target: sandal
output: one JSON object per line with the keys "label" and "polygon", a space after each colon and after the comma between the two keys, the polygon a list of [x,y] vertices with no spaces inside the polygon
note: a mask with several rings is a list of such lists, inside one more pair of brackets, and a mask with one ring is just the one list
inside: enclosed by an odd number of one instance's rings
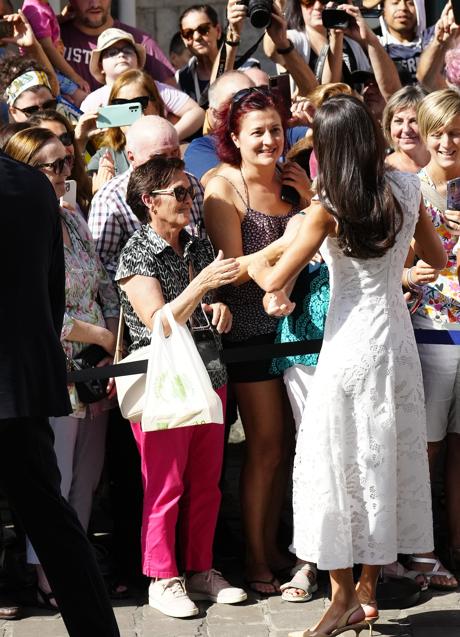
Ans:
{"label": "sandal", "polygon": [[372,600],[365,603],[361,603],[361,606],[365,613],[365,621],[369,626],[372,635],[372,629],[373,625],[379,618],[379,613],[376,600]]}
{"label": "sandal", "polygon": [[[436,590],[453,590],[458,587],[458,583],[454,575],[443,566],[440,560],[435,557],[434,558],[411,556],[410,559],[411,563],[418,564],[427,564],[432,565],[432,571],[417,571],[415,572],[420,573],[427,578],[430,587]],[[450,580],[454,580],[457,582],[453,585],[445,584],[438,584],[431,582],[434,576],[446,577]]]}
{"label": "sandal", "polygon": [[[44,609],[49,610],[56,612],[59,610],[53,591],[46,592],[39,586],[37,586],[37,603],[39,607]],[[54,605],[52,602],[53,599]]]}
{"label": "sandal", "polygon": [[[309,563],[300,563],[291,569],[290,573],[292,577],[290,581],[281,585],[280,590],[282,593],[281,597],[285,601],[298,603],[308,601],[312,598],[312,594],[318,590],[317,577],[317,571],[315,566]],[[291,589],[297,589],[303,591],[303,594],[295,594]]]}
{"label": "sandal", "polygon": [[392,579],[396,579],[409,578],[419,585],[420,589],[422,592],[427,590],[429,585],[429,581],[424,572],[413,570],[408,570],[399,562],[395,562],[383,566],[381,572],[384,583]]}
{"label": "sandal", "polygon": [[[258,579],[251,580],[245,580],[245,584],[251,591],[256,593],[260,595],[269,596],[279,595],[279,584],[275,575],[269,580],[256,580]],[[270,592],[264,592],[255,587],[258,585],[264,585],[271,586],[273,590]]]}

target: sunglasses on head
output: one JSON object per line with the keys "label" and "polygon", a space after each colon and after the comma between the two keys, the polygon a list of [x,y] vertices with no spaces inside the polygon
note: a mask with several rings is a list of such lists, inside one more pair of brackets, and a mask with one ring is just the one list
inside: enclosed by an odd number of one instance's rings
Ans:
{"label": "sunglasses on head", "polygon": [[108,58],[112,58],[118,56],[121,52],[125,55],[130,55],[137,54],[133,46],[129,44],[127,44],[121,47],[111,47],[107,49],[102,52],[102,59]]}
{"label": "sunglasses on head", "polygon": [[192,185],[187,188],[183,186],[177,186],[173,188],[157,190],[155,190],[150,193],[151,195],[160,194],[170,195],[175,197],[178,202],[184,202],[188,195],[193,202],[195,195],[195,191]]}
{"label": "sunglasses on head", "polygon": [[57,99],[51,99],[40,105],[35,105],[23,108],[19,108],[18,106],[13,107],[27,115],[32,115],[39,111],[44,110],[56,110],[57,104]]}
{"label": "sunglasses on head", "polygon": [[151,99],[149,96],[140,96],[131,99],[117,98],[111,100],[111,105],[123,105],[127,104],[140,103],[143,112],[146,110]]}
{"label": "sunglasses on head", "polygon": [[181,31],[181,35],[183,39],[189,41],[193,39],[195,31],[202,36],[208,35],[212,27],[212,23],[206,23],[199,25],[195,28],[186,29]]}
{"label": "sunglasses on head", "polygon": [[47,168],[51,170],[56,175],[61,175],[63,172],[66,165],[70,166],[71,160],[72,159],[68,156],[56,159],[54,162],[43,163],[37,164],[34,166],[39,169]]}
{"label": "sunglasses on head", "polygon": [[62,135],[58,135],[58,139],[60,140],[63,145],[67,147],[72,145],[74,141],[74,133],[72,130],[71,132],[65,131],[67,132],[60,134]]}

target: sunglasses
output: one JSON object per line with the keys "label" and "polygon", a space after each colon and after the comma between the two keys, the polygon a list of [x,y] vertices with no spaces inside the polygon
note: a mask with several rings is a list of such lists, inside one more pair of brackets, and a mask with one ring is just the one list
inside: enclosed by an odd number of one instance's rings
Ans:
{"label": "sunglasses", "polygon": [[183,186],[179,186],[172,188],[152,191],[150,194],[153,195],[158,194],[162,194],[174,196],[177,201],[183,203],[186,199],[188,195],[192,201],[195,199],[195,191],[193,186],[186,188]]}
{"label": "sunglasses", "polygon": [[41,104],[23,108],[15,107],[18,110],[27,115],[32,115],[39,111],[48,109],[52,110],[56,110],[57,104],[57,99],[51,99]]}
{"label": "sunglasses", "polygon": [[64,158],[59,158],[52,162],[36,164],[35,167],[39,169],[47,168],[51,170],[56,175],[61,175],[63,172],[66,165],[70,167],[71,159],[68,155]]}
{"label": "sunglasses", "polygon": [[58,136],[58,138],[64,146],[69,147],[69,146],[73,145],[74,140],[74,136],[75,136],[73,131],[69,132],[65,132]]}
{"label": "sunglasses", "polygon": [[108,58],[112,58],[117,56],[121,53],[127,56],[136,54],[134,47],[128,44],[122,47],[111,47],[103,51],[101,55],[103,59]]}
{"label": "sunglasses", "polygon": [[195,31],[202,36],[208,35],[213,25],[210,23],[206,23],[199,25],[195,28],[186,29],[181,31],[181,35],[183,39],[189,41],[193,39]]}
{"label": "sunglasses", "polygon": [[149,96],[140,96],[131,99],[117,98],[111,100],[111,105],[123,105],[127,104],[140,103],[143,112],[147,109],[149,102],[152,98]]}
{"label": "sunglasses", "polygon": [[[302,4],[306,7],[309,8],[313,6],[316,2],[318,0],[303,0]],[[330,1],[328,0],[319,0],[320,3],[324,6]]]}

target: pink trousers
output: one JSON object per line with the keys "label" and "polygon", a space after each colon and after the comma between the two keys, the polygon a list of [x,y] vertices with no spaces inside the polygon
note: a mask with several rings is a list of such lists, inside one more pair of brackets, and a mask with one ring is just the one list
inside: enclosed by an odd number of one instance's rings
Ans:
{"label": "pink trousers", "polygon": [[[221,496],[219,484],[222,465],[224,434],[224,425],[215,423],[151,432],[143,432],[139,423],[132,423],[132,429],[140,453],[144,492],[142,528],[141,534],[143,573],[149,577],[168,578],[179,575],[176,560],[176,537],[179,544],[177,551],[183,571],[204,571],[212,568],[212,548]],[[222,401],[225,414],[226,385],[216,390]]]}

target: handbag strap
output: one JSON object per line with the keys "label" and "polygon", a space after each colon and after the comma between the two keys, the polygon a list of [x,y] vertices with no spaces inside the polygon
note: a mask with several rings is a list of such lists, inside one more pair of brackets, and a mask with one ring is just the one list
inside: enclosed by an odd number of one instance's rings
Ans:
{"label": "handbag strap", "polygon": [[118,363],[122,360],[123,356],[123,344],[124,322],[124,314],[123,307],[124,306],[120,305],[120,313],[117,334],[117,338],[115,351],[114,358],[114,364]]}

